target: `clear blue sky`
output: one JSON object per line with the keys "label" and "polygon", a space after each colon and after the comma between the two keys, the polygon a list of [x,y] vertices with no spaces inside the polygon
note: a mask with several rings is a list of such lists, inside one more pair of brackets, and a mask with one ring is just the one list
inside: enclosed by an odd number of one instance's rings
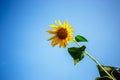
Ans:
{"label": "clear blue sky", "polygon": [[[65,49],[56,47],[52,48],[51,44],[47,39],[52,36],[51,35],[46,34],[45,30],[52,29],[48,26],[52,23],[54,23],[54,20],[58,20],[59,19],[63,22],[66,20],[68,20],[70,24],[74,26],[74,30],[75,30],[74,36],[78,34],[82,35],[87,38],[89,42],[87,43],[81,43],[87,46],[87,51],[96,58],[101,64],[106,65],[120,67],[120,11],[120,0],[0,0],[0,56],[0,80],[94,80],[94,78],[99,76],[97,69],[94,63],[87,56],[80,62],[75,66],[74,67],[73,60],[71,57],[68,53],[66,47]],[[69,43],[71,44],[67,47],[78,46],[73,43]]]}

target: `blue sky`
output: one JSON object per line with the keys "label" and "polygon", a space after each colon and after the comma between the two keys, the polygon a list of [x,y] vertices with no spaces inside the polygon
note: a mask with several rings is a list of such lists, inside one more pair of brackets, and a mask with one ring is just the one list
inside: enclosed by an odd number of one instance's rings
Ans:
{"label": "blue sky", "polygon": [[74,27],[74,36],[78,34],[82,35],[87,38],[89,42],[87,43],[81,43],[82,45],[86,45],[87,49],[86,50],[98,60],[101,64],[106,65],[120,67],[119,56],[120,58],[120,46],[119,48],[120,42],[120,1],[118,0],[1,0],[0,3],[0,40],[1,44],[0,55],[0,80],[94,80],[94,78],[99,76],[99,74],[96,67],[94,62],[89,58],[87,56],[80,62],[75,66],[74,66],[72,57],[68,54],[67,49],[69,47],[78,46],[74,43],[70,43],[66,49],[57,47],[59,46],[52,47],[50,41],[46,41],[51,35],[47,35],[45,31],[51,29],[49,25],[54,23],[54,20],[60,20],[63,22],[66,20],[68,20],[70,24]]}

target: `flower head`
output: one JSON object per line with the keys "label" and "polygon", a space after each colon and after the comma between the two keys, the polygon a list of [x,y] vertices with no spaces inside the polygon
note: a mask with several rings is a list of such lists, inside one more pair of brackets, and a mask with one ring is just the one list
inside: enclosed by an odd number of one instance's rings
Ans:
{"label": "flower head", "polygon": [[62,47],[66,48],[65,47],[69,44],[69,40],[73,41],[73,39],[74,39],[72,35],[73,33],[72,25],[71,27],[68,23],[68,21],[65,21],[63,25],[58,19],[57,24],[54,24],[50,25],[53,29],[54,30],[50,30],[46,31],[50,34],[53,34],[54,36],[47,40],[52,40],[52,43],[51,43],[53,47],[58,44],[59,44],[60,49]]}

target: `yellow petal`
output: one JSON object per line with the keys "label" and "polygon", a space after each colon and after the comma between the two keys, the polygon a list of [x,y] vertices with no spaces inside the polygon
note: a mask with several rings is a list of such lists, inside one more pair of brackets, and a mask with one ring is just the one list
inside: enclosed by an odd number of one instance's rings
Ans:
{"label": "yellow petal", "polygon": [[56,36],[54,36],[50,38],[49,37],[48,41],[53,39],[57,37]]}
{"label": "yellow petal", "polygon": [[67,48],[65,47],[67,46],[64,41],[64,45],[63,48]]}
{"label": "yellow petal", "polygon": [[69,39],[70,40],[73,42],[76,40],[71,36]]}
{"label": "yellow petal", "polygon": [[59,48],[63,47],[65,48],[66,46],[64,40],[61,40],[60,43],[59,47],[61,47]]}
{"label": "yellow petal", "polygon": [[51,43],[53,47],[59,43],[56,41],[52,41],[52,43]]}
{"label": "yellow petal", "polygon": [[60,20],[58,20],[58,24],[61,28],[63,26]]}
{"label": "yellow petal", "polygon": [[69,26],[69,29],[72,29],[73,27],[74,26]]}
{"label": "yellow petal", "polygon": [[57,32],[57,30],[48,30],[47,32],[50,34],[56,34]]}
{"label": "yellow petal", "polygon": [[57,25],[51,24],[50,26],[55,29],[58,29],[58,26]]}
{"label": "yellow petal", "polygon": [[55,37],[52,42],[53,43],[51,43],[53,47],[59,43],[59,39],[56,37]]}
{"label": "yellow petal", "polygon": [[62,40],[60,40],[59,46],[61,49],[62,45]]}
{"label": "yellow petal", "polygon": [[64,27],[68,27],[68,21],[65,21],[64,23]]}
{"label": "yellow petal", "polygon": [[67,38],[65,41],[65,45],[68,45],[69,43]]}

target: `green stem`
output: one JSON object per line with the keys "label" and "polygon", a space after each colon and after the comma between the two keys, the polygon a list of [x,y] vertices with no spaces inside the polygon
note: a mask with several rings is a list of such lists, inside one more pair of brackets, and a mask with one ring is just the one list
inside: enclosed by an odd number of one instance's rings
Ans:
{"label": "green stem", "polygon": [[[104,69],[102,70],[106,72],[105,73],[113,80],[117,80],[111,76],[101,65],[95,58],[86,51],[85,50],[85,54],[90,58],[102,69]],[[75,43],[80,47],[81,47],[79,43],[74,40]]]}

